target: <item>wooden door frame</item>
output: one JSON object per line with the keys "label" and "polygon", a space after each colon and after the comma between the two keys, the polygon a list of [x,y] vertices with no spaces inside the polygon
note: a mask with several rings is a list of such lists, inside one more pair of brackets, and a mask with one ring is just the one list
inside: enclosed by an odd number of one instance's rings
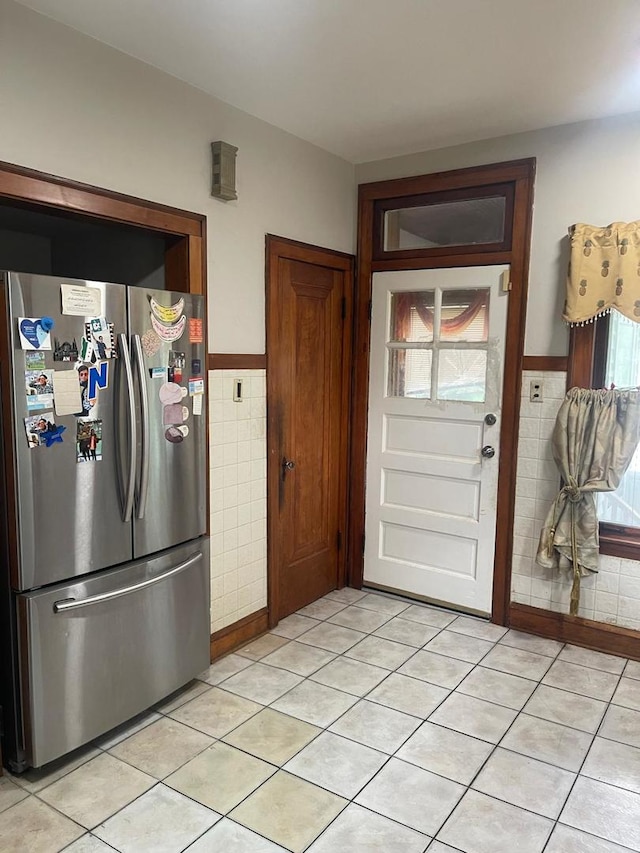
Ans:
{"label": "wooden door frame", "polygon": [[343,363],[342,368],[343,390],[341,410],[341,437],[340,448],[342,477],[339,497],[345,535],[338,556],[338,586],[344,586],[347,572],[348,536],[348,504],[350,421],[350,399],[352,368],[352,332],[354,276],[355,258],[351,255],[269,234],[266,236],[265,305],[267,370],[266,375],[267,400],[267,571],[269,628],[278,623],[280,574],[282,555],[277,526],[278,513],[275,504],[279,490],[281,467],[278,423],[280,419],[282,388],[274,367],[278,343],[278,324],[279,308],[276,283],[280,259],[286,259],[315,264],[346,273],[347,283],[345,290],[345,316],[343,326]]}
{"label": "wooden door frame", "polygon": [[[34,210],[45,213],[60,212],[79,215],[86,221],[117,223],[173,236],[177,239],[165,250],[165,278],[169,290],[203,295],[204,299],[205,330],[207,326],[206,219],[204,215],[178,209],[9,163],[0,161],[0,198],[10,200]],[[9,383],[4,383],[2,405],[10,412]],[[8,465],[6,474],[9,490],[15,487],[14,473]],[[11,540],[9,544],[12,560],[17,559],[17,544]],[[208,422],[207,418],[207,460],[208,456]],[[207,507],[209,500],[209,488],[207,484]],[[10,441],[10,435],[7,431],[5,441]],[[5,430],[11,430],[7,420]],[[205,353],[208,346],[205,336]],[[1,327],[6,329],[6,321]]]}
{"label": "wooden door frame", "polygon": [[81,215],[85,221],[118,223],[177,237],[164,256],[168,289],[177,291],[204,295],[206,300],[206,219],[204,215],[179,209],[8,163],[0,161],[0,198],[12,200],[43,212],[55,211]]}
{"label": "wooden door frame", "polygon": [[[492,622],[505,625],[509,616],[518,434],[533,202],[535,158],[365,184],[359,186],[358,249],[354,335],[354,363],[351,426],[348,583],[357,589],[363,585],[364,559],[366,464],[372,275],[375,271],[502,264],[511,266],[511,291],[508,308],[504,363],[503,396],[493,589]],[[374,243],[376,202],[459,189],[473,190],[495,184],[512,184],[514,189],[513,226],[510,248],[497,251],[466,251],[445,255],[424,253],[422,257],[375,259],[376,249]]]}

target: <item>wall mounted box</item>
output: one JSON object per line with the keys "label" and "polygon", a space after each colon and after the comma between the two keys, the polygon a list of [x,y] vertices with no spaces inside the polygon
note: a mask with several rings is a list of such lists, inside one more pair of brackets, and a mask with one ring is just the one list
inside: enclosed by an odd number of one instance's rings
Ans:
{"label": "wall mounted box", "polygon": [[236,200],[238,196],[236,190],[236,157],[238,148],[223,141],[211,142],[212,152],[212,195],[223,200]]}

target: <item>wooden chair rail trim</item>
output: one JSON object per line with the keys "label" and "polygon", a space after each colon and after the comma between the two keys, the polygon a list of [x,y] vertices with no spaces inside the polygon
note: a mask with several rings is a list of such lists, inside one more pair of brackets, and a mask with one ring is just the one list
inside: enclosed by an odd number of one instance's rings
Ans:
{"label": "wooden chair rail trim", "polygon": [[208,370],[229,369],[266,369],[267,363],[267,358],[266,354],[242,354],[210,353],[208,361]]}
{"label": "wooden chair rail trim", "polygon": [[568,368],[568,358],[565,356],[527,356],[525,355],[523,359],[523,370],[530,371],[553,372],[566,372]]}

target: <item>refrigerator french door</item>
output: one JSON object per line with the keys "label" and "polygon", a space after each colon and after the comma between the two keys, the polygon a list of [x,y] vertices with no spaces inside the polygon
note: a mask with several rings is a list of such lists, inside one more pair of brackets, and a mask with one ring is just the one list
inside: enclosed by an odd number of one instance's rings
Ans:
{"label": "refrigerator french door", "polygon": [[[203,309],[200,297],[105,283],[8,273],[0,275],[7,344],[2,354],[3,418],[6,555],[3,571],[3,669],[5,686],[1,700],[7,735],[4,752],[14,770],[41,765],[85,743],[152,705],[202,671],[209,662],[209,559],[205,534],[206,482]],[[86,325],[97,316],[112,324],[114,348],[98,350],[99,379],[91,401],[79,381],[75,391],[76,359],[82,360],[83,338],[90,337]],[[38,349],[35,361],[20,331],[20,319],[51,318],[50,349]],[[93,310],[87,315],[64,313],[63,286],[89,288]],[[61,440],[35,446],[24,419],[35,416],[58,429]],[[29,395],[34,366],[55,388],[44,409]],[[58,378],[62,373],[77,400],[77,412],[57,414]],[[93,431],[93,443],[80,439]]]}
{"label": "refrigerator french door", "polygon": [[[201,408],[202,415],[193,415],[193,397],[189,396],[189,378],[195,375],[202,377],[204,368],[204,343],[189,344],[189,320],[195,320],[199,329],[203,324],[203,302],[200,296],[146,290],[141,288],[128,288],[129,324],[133,350],[133,364],[141,410],[139,419],[138,456],[140,460],[133,537],[135,558],[200,536],[206,530],[206,411]],[[155,353],[143,351],[142,337],[149,328],[151,300],[174,315],[178,311],[171,306],[184,304],[185,330],[179,340],[165,342]],[[189,430],[183,441],[174,444],[166,438],[165,398],[161,392],[165,370],[173,371],[171,375],[187,393],[179,402],[169,404],[180,418],[180,408],[186,417],[180,428]],[[200,406],[204,397],[200,395]]]}

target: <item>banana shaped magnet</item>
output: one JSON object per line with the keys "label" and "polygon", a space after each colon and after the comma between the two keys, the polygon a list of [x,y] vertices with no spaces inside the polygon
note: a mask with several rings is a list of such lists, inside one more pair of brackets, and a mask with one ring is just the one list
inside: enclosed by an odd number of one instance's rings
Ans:
{"label": "banana shaped magnet", "polygon": [[185,330],[187,318],[183,315],[178,322],[171,326],[164,326],[152,312],[150,317],[153,330],[162,341],[169,342],[173,342],[181,338]]}
{"label": "banana shaped magnet", "polygon": [[178,302],[170,306],[165,306],[161,305],[151,296],[150,301],[151,312],[154,316],[163,323],[168,324],[176,323],[183,313],[184,307],[184,298],[180,298]]}

